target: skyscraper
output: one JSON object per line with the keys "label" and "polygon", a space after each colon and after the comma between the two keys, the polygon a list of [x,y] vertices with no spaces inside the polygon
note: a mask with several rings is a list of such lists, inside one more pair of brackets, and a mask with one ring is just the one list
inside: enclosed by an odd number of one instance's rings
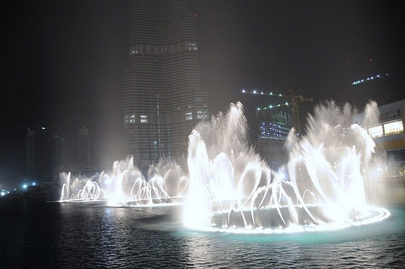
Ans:
{"label": "skyscraper", "polygon": [[188,136],[198,121],[209,118],[207,91],[200,88],[197,35],[196,30],[196,15],[189,11],[189,5],[187,0],[165,1],[154,0],[150,1],[129,0],[129,67],[124,71],[123,90],[124,136],[125,154],[134,156],[134,163],[139,167],[144,168],[163,157],[170,158],[179,158],[187,154]]}
{"label": "skyscraper", "polygon": [[86,167],[90,167],[90,140],[89,133],[87,128],[82,127],[79,131],[78,136],[78,163],[82,164]]}
{"label": "skyscraper", "polygon": [[279,108],[277,109],[261,109],[256,111],[256,130],[257,134],[256,145],[256,149],[272,169],[276,170],[288,161],[287,151],[285,145],[290,130],[293,126],[293,122],[292,117],[288,108]]}
{"label": "skyscraper", "polygon": [[378,105],[384,105],[392,102],[390,95],[388,80],[388,74],[376,75],[372,76],[352,82],[348,95],[346,95],[350,104],[354,105],[356,107],[360,110],[363,110],[367,103],[371,100],[376,101]]}

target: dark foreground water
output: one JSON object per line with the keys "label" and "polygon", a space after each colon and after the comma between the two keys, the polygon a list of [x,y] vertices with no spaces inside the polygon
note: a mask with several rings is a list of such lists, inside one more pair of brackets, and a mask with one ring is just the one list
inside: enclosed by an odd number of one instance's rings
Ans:
{"label": "dark foreground water", "polygon": [[380,223],[337,231],[282,235],[238,235],[192,231],[183,228],[171,218],[166,216],[155,217],[154,212],[143,212],[135,208],[83,207],[76,204],[42,203],[19,199],[0,199],[0,268],[403,268],[405,263],[405,207],[390,207],[391,217]]}

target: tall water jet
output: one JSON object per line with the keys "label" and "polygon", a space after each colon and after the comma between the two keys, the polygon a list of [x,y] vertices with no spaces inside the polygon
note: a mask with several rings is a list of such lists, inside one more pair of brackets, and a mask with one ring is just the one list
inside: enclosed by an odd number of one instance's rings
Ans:
{"label": "tall water jet", "polygon": [[[361,125],[376,123],[378,116],[375,102],[367,106],[362,124],[353,123],[353,118],[358,114],[349,104],[339,108],[333,101],[316,106],[314,114],[309,116],[306,135],[299,139],[292,129],[286,146],[289,150],[289,162],[278,171],[272,171],[254,150],[246,145],[247,127],[241,103],[231,104],[226,115],[220,114],[209,122],[200,123],[190,135],[188,163],[190,173],[189,194],[186,201],[183,219],[186,225],[193,227],[238,228],[250,229],[302,227],[318,227],[326,224],[331,227],[337,224],[345,226],[358,224],[389,215],[387,211],[368,208],[365,195],[362,170],[368,165],[374,151],[374,142]],[[288,173],[288,178],[283,177],[283,173]]]}
{"label": "tall water jet", "polygon": [[286,231],[332,229],[369,223],[389,217],[389,212],[383,209],[368,206],[364,188],[364,174],[373,155],[375,145],[372,139],[362,127],[375,124],[379,118],[376,103],[370,103],[366,108],[362,118],[358,118],[357,111],[347,104],[341,107],[331,101],[315,107],[314,114],[309,116],[305,135],[299,138],[293,129],[289,134],[286,145],[289,157],[288,162],[276,171],[271,170],[265,162],[248,143],[247,124],[241,103],[231,104],[228,111],[198,124],[189,136],[187,166],[185,170],[173,161],[163,160],[149,168],[147,179],[133,164],[132,157],[114,163],[112,171],[88,178],[74,177],[70,174],[62,174],[63,185],[61,193],[61,201],[101,202],[119,206],[146,207],[160,207],[164,205],[182,206],[182,221],[186,226],[201,229],[207,229],[263,231]]}

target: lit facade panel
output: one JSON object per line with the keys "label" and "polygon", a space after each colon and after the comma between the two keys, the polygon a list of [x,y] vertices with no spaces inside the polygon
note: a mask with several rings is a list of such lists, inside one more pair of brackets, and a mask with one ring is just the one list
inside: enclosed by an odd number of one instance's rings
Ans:
{"label": "lit facade panel", "polygon": [[129,54],[130,60],[129,67],[124,72],[123,95],[124,128],[124,143],[126,154],[134,156],[134,161],[137,166],[144,167],[162,157],[177,158],[187,155],[188,136],[199,120],[208,118],[207,91],[200,88],[198,53],[195,16],[189,12],[188,1],[143,1],[129,1]]}
{"label": "lit facade panel", "polygon": [[399,120],[395,121],[384,124],[384,131],[385,135],[390,135],[399,134],[403,133],[404,129],[403,130],[403,125],[402,120]]}
{"label": "lit facade panel", "polygon": [[401,100],[393,103],[391,103],[378,107],[380,114],[380,122],[378,125],[369,127],[367,131],[374,140],[376,144],[376,153],[384,159],[386,160],[386,175],[388,180],[405,180],[405,134],[403,129],[405,118],[405,100]]}
{"label": "lit facade panel", "polygon": [[257,135],[256,148],[259,153],[266,161],[270,168],[275,169],[279,168],[282,164],[286,163],[288,159],[286,150],[285,149],[285,143],[292,126],[292,117],[290,113],[283,109],[272,109],[256,110],[256,131]]}

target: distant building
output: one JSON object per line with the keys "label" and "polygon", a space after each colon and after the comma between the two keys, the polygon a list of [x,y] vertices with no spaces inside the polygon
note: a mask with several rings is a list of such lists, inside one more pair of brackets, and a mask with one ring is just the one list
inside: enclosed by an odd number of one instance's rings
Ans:
{"label": "distant building", "polygon": [[34,130],[28,129],[26,139],[26,177],[31,178],[35,178],[37,175],[37,134]]}
{"label": "distant building", "polygon": [[[76,176],[86,176],[90,177],[96,173],[102,171],[97,168],[91,166],[90,141],[90,137],[89,132],[87,128],[82,127],[78,132],[77,149],[77,159],[68,159],[67,154],[67,143],[64,138],[63,138],[58,135],[54,135],[53,141],[54,143],[54,157],[53,180],[54,184],[58,184],[60,180],[60,173],[64,172],[68,173],[69,172]],[[71,147],[73,145],[68,145]]]}
{"label": "distant building", "polygon": [[66,165],[67,163],[67,144],[64,138],[59,136],[58,134],[55,134],[53,138],[53,167]]}
{"label": "distant building", "polygon": [[362,110],[370,100],[376,101],[379,106],[385,105],[392,101],[390,98],[389,86],[388,82],[388,74],[378,74],[363,78],[362,78],[353,82],[352,83],[346,96],[346,101],[357,108],[358,110]]}
{"label": "distant building", "polygon": [[81,127],[83,128],[79,130],[78,137],[78,163],[82,163],[85,167],[89,167],[91,166],[90,157],[90,138],[89,133],[87,128]]}
{"label": "distant building", "polygon": [[196,15],[189,11],[189,4],[187,0],[169,1],[155,1],[129,0],[129,53],[130,61],[129,66],[124,72],[123,86],[124,142],[125,154],[134,156],[134,164],[142,169],[147,168],[152,162],[156,162],[161,158],[180,158],[187,155],[188,137],[197,122],[209,118],[207,91],[201,88],[200,83],[197,36],[196,31]]}
{"label": "distant building", "polygon": [[289,108],[274,108],[270,109],[258,109],[256,112],[256,131],[257,135],[256,142],[256,149],[263,159],[264,158],[271,169],[275,170],[287,162],[288,158],[285,146],[286,141],[293,124],[291,113]]}
{"label": "distant building", "polygon": [[387,178],[405,180],[405,135],[404,131],[405,119],[405,100],[403,100],[381,106],[378,107],[380,114],[380,121],[377,125],[368,127],[367,130],[368,134],[373,138],[376,144],[376,154],[386,160],[386,167],[381,167],[378,169],[386,171]]}

